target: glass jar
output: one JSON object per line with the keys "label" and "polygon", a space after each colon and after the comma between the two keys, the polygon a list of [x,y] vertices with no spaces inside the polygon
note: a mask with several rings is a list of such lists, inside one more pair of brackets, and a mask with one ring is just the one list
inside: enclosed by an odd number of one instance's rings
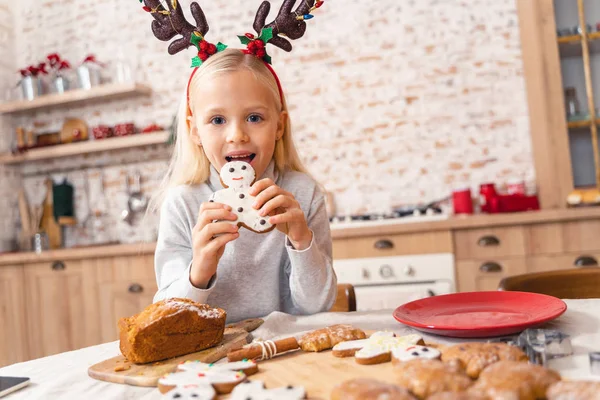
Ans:
{"label": "glass jar", "polygon": [[580,108],[576,93],[576,89],[573,87],[569,87],[565,89],[565,96],[566,116],[568,120],[576,119],[580,113]]}

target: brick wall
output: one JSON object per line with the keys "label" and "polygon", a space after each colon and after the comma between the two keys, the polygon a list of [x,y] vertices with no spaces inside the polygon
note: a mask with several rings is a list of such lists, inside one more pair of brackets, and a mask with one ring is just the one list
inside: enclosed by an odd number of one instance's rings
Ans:
{"label": "brick wall", "polygon": [[[338,214],[385,211],[391,207],[445,197],[454,186],[473,186],[488,180],[499,182],[511,177],[522,177],[532,184],[534,176],[515,0],[381,0],[377,2],[330,0],[315,14],[305,38],[295,43],[293,53],[270,50],[290,105],[295,138],[306,166],[335,197]],[[152,98],[126,100],[37,114],[34,119],[2,117],[2,146],[7,149],[15,125],[36,123],[47,128],[59,127],[66,115],[85,119],[89,125],[132,121],[141,126],[154,122],[168,126],[186,82],[193,50],[170,57],[166,51],[167,44],[154,39],[149,28],[151,19],[136,0],[21,0],[7,9],[8,0],[0,0],[0,13],[15,13],[15,26],[0,26],[16,49],[1,47],[6,65],[0,65],[3,82],[14,83],[16,68],[36,61],[50,52],[58,52],[75,64],[91,51],[106,62],[121,54],[127,57],[137,71],[136,78],[153,86]],[[25,184],[31,197],[42,197],[39,186],[49,168],[67,169],[101,160],[110,166],[66,173],[69,180],[76,184],[78,215],[86,215],[88,193],[82,177],[102,175],[109,203],[104,214],[111,227],[110,238],[134,241],[152,236],[148,224],[129,227],[117,222],[125,198],[123,181],[127,171],[141,170],[145,189],[152,192],[165,169],[166,161],[151,161],[167,151],[160,147],[41,163],[25,166]],[[249,31],[259,0],[202,1],[211,29],[209,39],[237,46],[235,35]],[[94,242],[94,234],[84,225],[69,233],[70,243]],[[8,180],[3,198],[14,198],[16,179]],[[189,1],[180,0],[187,12]],[[66,174],[55,174],[57,180]]]}

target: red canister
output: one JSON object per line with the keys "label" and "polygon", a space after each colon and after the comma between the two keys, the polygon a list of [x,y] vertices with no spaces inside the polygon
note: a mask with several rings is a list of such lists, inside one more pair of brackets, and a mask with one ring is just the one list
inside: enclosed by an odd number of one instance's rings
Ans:
{"label": "red canister", "polygon": [[473,214],[473,204],[472,199],[471,192],[470,188],[461,188],[453,191],[452,195],[454,214]]}
{"label": "red canister", "polygon": [[480,185],[479,198],[482,213],[490,213],[497,212],[497,201],[491,201],[496,200],[497,194],[494,183],[485,183]]}

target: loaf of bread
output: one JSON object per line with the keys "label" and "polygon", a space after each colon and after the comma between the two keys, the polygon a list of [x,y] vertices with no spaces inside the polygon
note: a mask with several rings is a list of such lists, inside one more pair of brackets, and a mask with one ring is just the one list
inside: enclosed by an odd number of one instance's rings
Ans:
{"label": "loaf of bread", "polygon": [[208,305],[197,303],[191,300],[182,298],[170,298],[151,304],[138,314],[131,317],[121,318],[118,323],[120,334],[120,349],[123,355],[131,362],[141,364],[167,359],[199,351],[217,345],[223,339],[226,317],[226,312],[219,308],[214,308]]}

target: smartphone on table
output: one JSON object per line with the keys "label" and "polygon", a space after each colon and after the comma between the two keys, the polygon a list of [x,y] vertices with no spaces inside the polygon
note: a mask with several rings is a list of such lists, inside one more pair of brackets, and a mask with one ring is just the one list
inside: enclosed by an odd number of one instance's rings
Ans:
{"label": "smartphone on table", "polygon": [[26,377],[14,377],[0,376],[0,397],[6,396],[11,393],[16,391],[28,385],[30,381],[30,379]]}

